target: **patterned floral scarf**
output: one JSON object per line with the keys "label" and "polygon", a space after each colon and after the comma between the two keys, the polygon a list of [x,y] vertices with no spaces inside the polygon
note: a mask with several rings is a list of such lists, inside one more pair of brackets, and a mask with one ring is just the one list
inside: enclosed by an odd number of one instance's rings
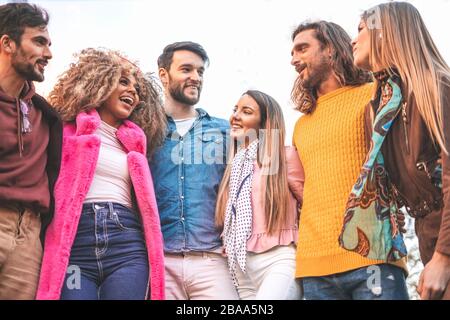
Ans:
{"label": "patterned floral scarf", "polygon": [[392,186],[384,165],[384,159],[381,151],[381,147],[394,121],[401,110],[402,96],[398,77],[393,76],[389,77],[386,71],[375,75],[380,81],[381,85],[377,93],[380,103],[375,116],[369,152],[356,182],[353,187],[347,203],[342,230],[339,239],[340,246],[348,250],[353,251],[367,258],[388,261],[393,261],[403,258],[407,253],[402,234],[399,229],[398,222],[398,216],[403,215],[393,197]]}
{"label": "patterned floral scarf", "polygon": [[254,169],[253,165],[257,157],[258,144],[258,140],[254,140],[247,148],[243,148],[239,150],[233,159],[230,178],[229,191],[229,196],[226,208],[224,224],[223,239],[226,255],[227,253],[229,270],[234,284],[238,285],[236,277],[236,262],[242,270],[245,274],[246,269],[247,241],[251,234],[252,228],[252,216],[253,214],[251,200],[251,191]]}

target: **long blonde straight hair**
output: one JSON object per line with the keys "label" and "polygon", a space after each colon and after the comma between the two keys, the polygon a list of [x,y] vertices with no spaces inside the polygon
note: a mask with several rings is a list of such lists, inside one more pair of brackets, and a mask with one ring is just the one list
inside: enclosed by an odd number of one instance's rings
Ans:
{"label": "long blonde straight hair", "polygon": [[371,66],[379,66],[393,72],[394,68],[401,78],[407,98],[414,96],[418,110],[428,129],[434,143],[438,143],[441,149],[448,154],[445,138],[443,130],[443,86],[448,86],[450,78],[450,69],[439,52],[430,35],[418,10],[411,4],[404,2],[390,2],[375,6],[363,13],[362,18],[368,27],[371,47],[369,57]]}
{"label": "long blonde straight hair", "polygon": [[[251,97],[256,101],[260,111],[261,117],[259,139],[258,164],[262,171],[260,188],[266,188],[260,193],[265,195],[265,211],[268,233],[272,234],[281,228],[287,220],[288,200],[289,191],[288,186],[286,168],[286,160],[284,144],[285,136],[285,127],[283,114],[281,108],[274,98],[262,92],[255,90],[249,90],[243,94]],[[219,227],[223,227],[225,215],[229,194],[229,186],[232,164],[228,163],[221,183],[219,189],[216,210],[216,223]],[[230,151],[230,159],[234,158],[236,151],[236,141],[232,141]]]}

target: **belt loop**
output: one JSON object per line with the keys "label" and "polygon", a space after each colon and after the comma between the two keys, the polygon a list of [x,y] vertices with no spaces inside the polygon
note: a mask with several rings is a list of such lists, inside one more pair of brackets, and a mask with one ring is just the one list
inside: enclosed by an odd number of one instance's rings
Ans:
{"label": "belt loop", "polygon": [[109,217],[112,218],[113,218],[114,213],[115,215],[114,207],[112,202],[108,202],[107,205],[108,203],[109,213]]}

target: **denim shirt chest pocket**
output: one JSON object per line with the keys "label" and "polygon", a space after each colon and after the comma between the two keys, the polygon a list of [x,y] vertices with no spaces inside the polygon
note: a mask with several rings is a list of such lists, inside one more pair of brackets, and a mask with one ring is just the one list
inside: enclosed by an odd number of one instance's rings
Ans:
{"label": "denim shirt chest pocket", "polygon": [[196,151],[196,157],[201,158],[198,154],[200,151],[201,153],[202,164],[209,165],[214,165],[216,164],[221,165],[225,164],[225,158],[226,152],[224,140],[223,136],[220,131],[217,130],[207,131],[200,135],[196,138],[201,141],[201,149]]}
{"label": "denim shirt chest pocket", "polygon": [[179,179],[174,179],[174,172],[177,177],[179,155],[178,157],[180,143],[179,139],[174,136],[173,133],[169,133],[165,138],[164,143],[154,155],[150,165],[151,173],[152,173],[158,207],[159,211],[174,210],[178,207],[179,196],[178,198]]}
{"label": "denim shirt chest pocket", "polygon": [[190,158],[192,166],[185,167],[187,176],[189,176],[191,185],[210,184],[215,190],[220,183],[226,164],[226,145],[224,136],[221,130],[214,128],[203,128],[202,132],[196,132],[193,137],[192,141]]}

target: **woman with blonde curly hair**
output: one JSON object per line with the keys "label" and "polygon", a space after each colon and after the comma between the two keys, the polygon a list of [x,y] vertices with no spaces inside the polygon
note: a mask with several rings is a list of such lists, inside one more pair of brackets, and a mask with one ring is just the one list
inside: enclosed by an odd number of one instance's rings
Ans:
{"label": "woman with blonde curly hair", "polygon": [[[366,111],[366,125],[371,135],[371,148],[349,201],[349,205],[340,242],[344,247],[362,254],[377,256],[381,259],[396,260],[407,254],[401,235],[402,218],[398,208],[404,207],[415,220],[415,227],[422,261],[425,266],[419,281],[418,291],[423,299],[450,299],[450,132],[450,68],[439,52],[417,9],[407,2],[388,2],[363,12],[358,29],[358,35],[352,43],[355,66],[372,72],[376,81],[375,94]],[[372,202],[376,203],[377,215],[364,213]],[[379,190],[376,197],[370,196]]]}
{"label": "woman with blonde curly hair", "polygon": [[164,299],[164,280],[163,245],[158,211],[151,177],[146,156],[150,156],[163,139],[165,130],[165,117],[156,87],[134,64],[115,51],[92,49],[86,49],[79,53],[78,58],[60,78],[50,94],[50,103],[60,114],[65,123],[63,132],[61,169],[55,188],[55,216],[46,233],[44,253],[37,299],[146,299]]}

